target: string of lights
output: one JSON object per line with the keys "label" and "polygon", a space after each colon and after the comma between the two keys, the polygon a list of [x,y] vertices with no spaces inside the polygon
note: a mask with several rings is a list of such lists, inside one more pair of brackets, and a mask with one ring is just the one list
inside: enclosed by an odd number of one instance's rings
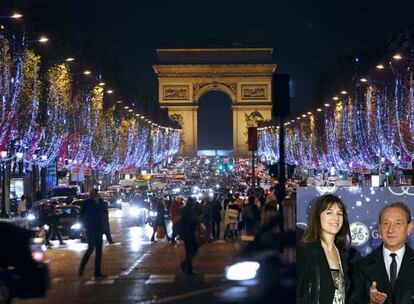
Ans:
{"label": "string of lights", "polygon": [[[337,95],[332,98],[335,103],[329,102],[324,103],[325,110],[318,108],[315,113],[309,112],[299,115],[294,119],[286,119],[285,130],[286,164],[297,165],[306,169],[329,169],[333,167],[337,170],[376,169],[385,164],[391,164],[404,167],[405,163],[410,162],[414,157],[414,84],[411,69],[401,68],[401,72],[397,73],[391,68],[392,74],[386,75],[393,80],[391,85],[374,80],[369,76],[361,78],[347,91],[343,90]],[[278,135],[272,127],[258,128],[259,155],[268,160],[277,161],[278,141]],[[386,74],[384,65],[377,65],[376,69]],[[399,54],[393,56],[394,60],[401,60],[405,57]],[[407,60],[406,65],[412,64]]]}
{"label": "string of lights", "polygon": [[[3,162],[13,162],[22,155],[25,167],[33,166],[45,167],[56,161],[68,169],[75,167],[88,167],[108,174],[121,170],[138,169],[156,164],[177,153],[181,144],[181,130],[158,124],[131,109],[124,113],[118,113],[113,105],[104,111],[103,106],[104,94],[114,94],[114,90],[110,88],[104,89],[105,83],[99,78],[98,84],[88,86],[77,93],[73,84],[73,74],[68,64],[76,59],[70,56],[62,63],[55,64],[48,69],[45,83],[40,83],[40,58],[31,50],[27,50],[28,41],[24,40],[21,47],[11,50],[7,39],[0,32],[0,115],[0,148]],[[40,86],[46,87],[47,94],[44,98],[44,107],[41,107],[42,100]],[[116,115],[122,115],[121,124],[116,124]],[[88,77],[93,72],[86,70],[82,74]],[[43,36],[41,44],[49,40]],[[156,144],[150,146],[151,141]]]}

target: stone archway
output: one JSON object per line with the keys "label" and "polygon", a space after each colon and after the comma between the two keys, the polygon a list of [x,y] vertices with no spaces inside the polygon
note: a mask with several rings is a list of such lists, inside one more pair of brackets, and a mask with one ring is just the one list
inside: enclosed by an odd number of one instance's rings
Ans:
{"label": "stone archway", "polygon": [[153,68],[158,77],[160,106],[168,109],[170,117],[180,120],[183,130],[183,144],[180,151],[181,155],[188,156],[197,156],[197,145],[198,141],[197,126],[198,122],[197,118],[198,102],[203,95],[210,91],[220,91],[226,94],[232,100],[233,122],[233,151],[235,156],[248,156],[247,137],[247,127],[252,125],[252,117],[261,117],[266,120],[271,118],[272,100],[271,92],[272,76],[276,69],[276,64],[272,63],[272,48],[218,48],[216,49],[157,49],[158,62]]}
{"label": "stone archway", "polygon": [[195,103],[198,104],[198,102],[202,96],[211,91],[218,91],[222,92],[228,96],[231,99],[232,103],[235,103],[237,99],[237,84],[233,83],[220,83],[215,82],[211,83],[198,83],[194,85],[194,98],[193,98]]}
{"label": "stone archway", "polygon": [[205,153],[203,151],[210,153],[217,150],[223,153],[227,153],[233,150],[233,117],[232,102],[228,95],[218,90],[211,90],[202,95],[197,102],[198,108],[197,114],[198,118],[198,126],[197,130],[198,144],[198,153]]}

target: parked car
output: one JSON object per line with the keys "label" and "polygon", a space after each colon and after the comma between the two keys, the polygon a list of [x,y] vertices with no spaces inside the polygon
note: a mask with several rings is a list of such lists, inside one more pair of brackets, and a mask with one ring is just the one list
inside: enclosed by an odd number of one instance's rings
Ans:
{"label": "parked car", "polygon": [[33,233],[26,229],[19,227],[12,223],[0,221],[0,243],[5,245],[0,251],[0,303],[11,303],[12,298],[27,298],[44,297],[50,285],[50,278],[48,264],[45,260],[45,254],[42,246],[43,240],[34,237]]}

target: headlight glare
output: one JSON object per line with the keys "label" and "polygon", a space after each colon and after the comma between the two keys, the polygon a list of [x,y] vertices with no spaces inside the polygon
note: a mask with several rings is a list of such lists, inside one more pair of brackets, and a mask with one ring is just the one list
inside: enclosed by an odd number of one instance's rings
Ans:
{"label": "headlight glare", "polygon": [[71,227],[71,229],[76,230],[77,230],[81,229],[82,225],[79,223],[75,223],[77,224],[73,224]]}
{"label": "headlight glare", "polygon": [[229,280],[233,280],[237,281],[254,279],[256,276],[257,272],[261,265],[257,262],[251,261],[244,261],[246,262],[242,262],[234,264],[226,268],[225,274],[227,279]]}

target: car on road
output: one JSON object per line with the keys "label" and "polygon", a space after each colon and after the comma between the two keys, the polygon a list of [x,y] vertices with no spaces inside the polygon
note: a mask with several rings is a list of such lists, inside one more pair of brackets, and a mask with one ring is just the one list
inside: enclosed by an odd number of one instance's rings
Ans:
{"label": "car on road", "polygon": [[0,221],[0,243],[5,244],[0,251],[0,303],[10,304],[13,298],[31,298],[44,297],[50,285],[50,277],[48,264],[45,259],[45,255],[43,245],[43,240],[34,237],[34,233],[26,229],[17,226],[10,222]]}
{"label": "car on road", "polygon": [[256,236],[255,240],[247,246],[230,266],[226,267],[225,276],[228,281],[234,284],[219,294],[221,304],[222,303],[294,303],[296,298],[296,265],[291,261],[286,261],[281,252],[294,250],[296,242],[296,234],[293,232],[283,234],[279,233],[275,233],[271,230],[263,230]]}
{"label": "car on road", "polygon": [[109,205],[107,206],[110,208],[116,208],[121,209],[122,207],[121,202],[122,204],[122,199],[120,193],[116,190],[109,190],[107,191],[103,191],[99,193],[101,196],[103,200],[108,201]]}
{"label": "car on road", "polygon": [[148,209],[143,206],[139,204],[131,204],[129,210],[129,214],[132,220],[134,225],[142,226],[144,225],[148,222],[150,214],[150,210],[149,212]]}
{"label": "car on road", "polygon": [[80,193],[79,188],[78,186],[68,185],[58,185],[60,186],[53,187],[51,191],[51,197],[61,197],[70,198],[72,199],[78,197],[78,196]]}
{"label": "car on road", "polygon": [[86,240],[86,234],[83,226],[80,220],[80,207],[75,205],[56,205],[53,209],[53,213],[56,217],[58,221],[58,226],[61,232],[62,236],[71,239],[77,239]]}

